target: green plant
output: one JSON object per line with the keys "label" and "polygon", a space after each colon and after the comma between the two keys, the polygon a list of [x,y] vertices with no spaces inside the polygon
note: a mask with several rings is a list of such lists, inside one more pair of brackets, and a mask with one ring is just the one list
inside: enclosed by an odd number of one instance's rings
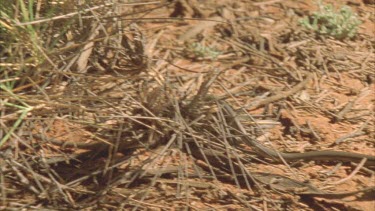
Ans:
{"label": "green plant", "polygon": [[188,46],[188,47],[191,52],[197,57],[207,57],[212,59],[216,59],[221,53],[218,51],[210,47],[205,46],[199,43],[194,43]]}
{"label": "green plant", "polygon": [[31,81],[35,81],[36,77],[32,77],[34,69],[43,59],[41,49],[43,49],[39,38],[40,32],[39,28],[33,25],[15,26],[20,23],[34,21],[36,16],[35,6],[37,1],[33,0],[23,1],[25,0],[18,0],[6,3],[0,0],[0,55],[1,59],[0,64],[0,105],[1,117],[5,116],[10,118],[4,121],[8,124],[3,124],[0,130],[1,137],[0,138],[0,147],[10,139],[21,125],[28,114],[34,107],[27,104],[23,97],[14,91],[17,85],[21,87]]}
{"label": "green plant", "polygon": [[14,99],[20,103],[21,105],[5,102],[8,100],[0,100],[0,104],[2,108],[9,107],[15,108],[19,110],[14,113],[19,117],[16,120],[13,125],[7,132],[0,140],[0,147],[10,138],[12,134],[20,125],[29,112],[33,110],[34,108],[30,106],[26,103],[18,96],[9,89],[10,88],[4,85],[5,84],[0,83],[0,91],[2,91],[4,95],[2,96],[9,96],[9,97]]}
{"label": "green plant", "polygon": [[362,23],[358,18],[357,14],[352,12],[351,8],[347,6],[343,6],[338,12],[334,9],[333,5],[329,4],[330,5],[324,5],[320,0],[318,3],[319,11],[314,12],[311,17],[306,17],[300,20],[301,25],[308,29],[312,30],[321,35],[331,36],[337,39],[343,39],[347,37],[351,38],[355,36],[359,25]]}

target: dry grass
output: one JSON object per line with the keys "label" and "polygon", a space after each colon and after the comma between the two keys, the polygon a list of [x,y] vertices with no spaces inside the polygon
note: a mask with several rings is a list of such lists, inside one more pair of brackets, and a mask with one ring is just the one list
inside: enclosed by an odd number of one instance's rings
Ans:
{"label": "dry grass", "polygon": [[[263,169],[272,168],[272,174],[287,166],[289,176],[294,172],[294,179],[284,178],[287,182],[295,182],[294,187],[307,188],[296,180],[296,169],[287,165],[272,166],[267,159],[258,160],[238,133],[224,105],[228,103],[234,107],[247,135],[255,139],[272,138],[267,131],[280,125],[297,127],[305,140],[321,140],[321,135],[307,122],[305,126],[297,122],[285,125],[286,118],[280,110],[311,112],[324,115],[334,122],[364,123],[356,134],[373,136],[373,112],[360,108],[350,114],[350,108],[344,111],[344,105],[336,105],[330,111],[320,103],[327,100],[319,84],[327,76],[340,78],[339,69],[352,69],[351,76],[362,81],[373,80],[374,59],[372,51],[361,52],[351,40],[344,43],[330,39],[317,40],[294,24],[275,39],[266,39],[258,34],[248,35],[256,26],[241,24],[241,20],[230,22],[230,10],[222,13],[219,19],[208,17],[205,10],[190,1],[120,3],[96,1],[81,5],[72,0],[61,1],[57,4],[47,1],[18,1],[1,7],[0,34],[3,39],[0,44],[0,117],[1,207],[5,209],[48,209],[65,210],[78,209],[97,210],[146,209],[165,210],[183,207],[194,209],[260,209],[265,205],[274,208],[307,209],[308,202],[296,200],[286,206],[289,190],[280,186],[270,187],[263,181],[273,177],[264,175]],[[342,51],[357,50],[345,61],[330,53],[333,49]],[[354,94],[354,101],[358,102],[371,94],[366,88]],[[362,48],[371,49],[371,39],[360,34]],[[201,43],[195,39],[204,30],[211,30]],[[339,91],[350,92],[354,90],[342,84]],[[192,27],[184,32],[180,29],[188,22]],[[260,16],[260,21],[271,21]],[[255,10],[256,5],[248,4]]]}

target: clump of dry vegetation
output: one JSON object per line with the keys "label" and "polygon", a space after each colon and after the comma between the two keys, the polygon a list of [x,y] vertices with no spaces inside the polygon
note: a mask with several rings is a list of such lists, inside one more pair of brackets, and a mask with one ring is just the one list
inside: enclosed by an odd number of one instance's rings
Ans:
{"label": "clump of dry vegetation", "polygon": [[[354,196],[367,197],[375,192],[371,177],[375,162],[375,157],[369,153],[374,149],[373,136],[373,97],[371,98],[374,75],[373,38],[360,32],[355,40],[342,41],[326,38],[317,40],[303,30],[296,19],[286,13],[280,21],[265,14],[271,6],[279,10],[296,11],[291,1],[282,6],[276,2],[240,1],[236,3],[230,2],[207,1],[205,5],[193,0],[159,1],[76,1],[18,0],[10,3],[0,2],[0,126],[0,204],[2,209],[111,210],[147,209],[164,210],[185,208],[190,209],[279,209],[308,210],[326,206],[318,197],[333,199]],[[347,170],[353,167],[353,174],[345,175],[345,169],[336,170],[340,180],[322,180],[330,177],[325,168],[342,161]],[[325,190],[348,180],[354,189]],[[305,161],[323,160],[323,165],[317,165],[320,173]],[[356,205],[332,202],[336,207]],[[349,79],[356,84],[353,88],[344,82]],[[357,146],[365,146],[364,151],[354,152]],[[285,149],[297,153],[284,153]],[[329,133],[336,130],[346,133]],[[351,131],[344,130],[343,125]]]}

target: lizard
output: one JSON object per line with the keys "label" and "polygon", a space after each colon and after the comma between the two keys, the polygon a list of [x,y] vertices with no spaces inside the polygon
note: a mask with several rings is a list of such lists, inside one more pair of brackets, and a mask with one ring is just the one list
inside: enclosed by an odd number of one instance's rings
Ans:
{"label": "lizard", "polygon": [[312,151],[300,153],[291,153],[281,152],[277,150],[269,148],[253,139],[246,135],[246,132],[242,125],[236,117],[237,115],[232,107],[225,101],[221,101],[225,112],[226,112],[232,127],[233,127],[234,131],[241,135],[242,141],[253,148],[256,152],[258,154],[264,157],[267,157],[279,162],[282,162],[282,158],[286,161],[309,160],[320,160],[343,161],[348,161],[358,163],[363,159],[366,158],[367,160],[364,166],[368,166],[375,167],[375,156],[368,155],[351,152],[335,151],[330,150],[318,151]]}

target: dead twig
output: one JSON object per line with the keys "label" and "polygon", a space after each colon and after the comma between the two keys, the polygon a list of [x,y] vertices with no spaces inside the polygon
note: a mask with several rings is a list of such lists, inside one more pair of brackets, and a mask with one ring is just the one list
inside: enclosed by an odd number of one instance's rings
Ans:
{"label": "dead twig", "polygon": [[311,73],[307,75],[306,79],[295,86],[291,89],[287,91],[280,92],[274,95],[262,100],[260,100],[257,102],[253,102],[248,105],[243,106],[243,108],[251,110],[253,110],[265,105],[275,102],[281,99],[284,99],[296,93],[305,87],[310,80],[312,79],[313,75]]}

